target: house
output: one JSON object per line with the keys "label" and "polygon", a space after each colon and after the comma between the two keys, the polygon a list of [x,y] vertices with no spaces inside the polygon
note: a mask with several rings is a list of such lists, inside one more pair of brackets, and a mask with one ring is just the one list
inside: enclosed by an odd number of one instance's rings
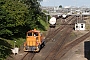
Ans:
{"label": "house", "polygon": [[85,24],[86,22],[82,20],[77,20],[77,22],[75,22],[75,30],[85,30]]}

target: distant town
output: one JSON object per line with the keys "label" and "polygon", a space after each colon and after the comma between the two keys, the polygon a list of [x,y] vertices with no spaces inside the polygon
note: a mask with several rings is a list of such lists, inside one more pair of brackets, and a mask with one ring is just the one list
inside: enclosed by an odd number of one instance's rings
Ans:
{"label": "distant town", "polygon": [[57,14],[55,15],[60,14],[83,14],[90,15],[90,8],[88,7],[83,6],[81,7],[69,6],[62,7],[61,5],[61,7],[53,6],[41,6],[42,11],[47,11],[44,13],[48,12],[46,13],[50,15],[54,15]]}

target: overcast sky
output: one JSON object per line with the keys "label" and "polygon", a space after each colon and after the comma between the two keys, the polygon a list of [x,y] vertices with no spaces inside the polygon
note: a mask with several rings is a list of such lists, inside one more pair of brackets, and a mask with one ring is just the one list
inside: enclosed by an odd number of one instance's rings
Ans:
{"label": "overcast sky", "polygon": [[60,6],[58,5],[67,6],[76,6],[80,7],[81,6],[85,6],[90,7],[90,0],[43,0],[43,2],[41,2],[41,5],[44,6]]}

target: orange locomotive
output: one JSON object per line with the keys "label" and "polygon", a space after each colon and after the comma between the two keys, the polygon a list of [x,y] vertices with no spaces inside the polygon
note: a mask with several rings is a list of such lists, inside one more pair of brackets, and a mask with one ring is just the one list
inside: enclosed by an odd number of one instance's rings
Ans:
{"label": "orange locomotive", "polygon": [[33,30],[31,30],[27,32],[26,41],[24,44],[24,51],[38,51],[36,52],[40,51],[41,47],[45,45],[45,41],[44,38],[45,40],[44,36],[41,35],[43,34],[39,33],[41,32],[35,29]]}

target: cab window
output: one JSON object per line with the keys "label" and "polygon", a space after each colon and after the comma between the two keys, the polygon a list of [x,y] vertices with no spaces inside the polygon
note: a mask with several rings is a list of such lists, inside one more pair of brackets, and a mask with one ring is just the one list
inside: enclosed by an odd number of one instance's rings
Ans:
{"label": "cab window", "polygon": [[33,36],[38,36],[38,33],[36,32],[34,32]]}
{"label": "cab window", "polygon": [[32,32],[30,32],[29,31],[28,36],[32,36]]}

